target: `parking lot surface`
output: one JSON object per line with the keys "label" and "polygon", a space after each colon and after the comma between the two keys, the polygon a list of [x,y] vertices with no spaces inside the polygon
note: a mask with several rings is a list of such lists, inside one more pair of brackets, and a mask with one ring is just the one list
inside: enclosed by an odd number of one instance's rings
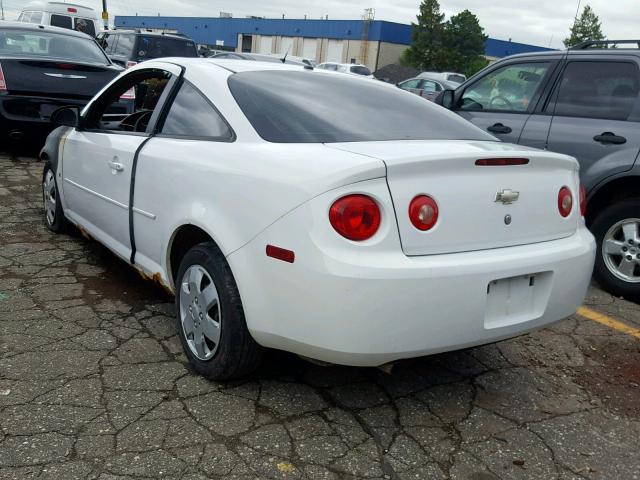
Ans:
{"label": "parking lot surface", "polygon": [[374,369],[315,366],[286,353],[271,352],[258,372],[245,380],[222,384],[207,381],[190,370],[175,332],[173,299],[98,244],[78,236],[53,235],[42,224],[40,185],[43,165],[30,158],[0,158],[0,479],[147,479],[263,478],[508,479],[640,479],[640,306],[610,296],[593,286],[584,311],[548,329],[497,344],[397,363],[390,374]]}

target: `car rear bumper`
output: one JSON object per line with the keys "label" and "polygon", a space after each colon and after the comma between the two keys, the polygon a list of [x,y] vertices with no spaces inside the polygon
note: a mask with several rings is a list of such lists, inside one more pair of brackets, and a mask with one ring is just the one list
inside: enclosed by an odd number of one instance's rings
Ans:
{"label": "car rear bumper", "polygon": [[343,257],[313,241],[295,245],[296,259],[292,264],[265,256],[265,244],[286,245],[286,239],[281,236],[277,223],[228,258],[240,291],[249,329],[258,343],[331,363],[362,366],[376,366],[392,361],[493,342],[543,327],[572,315],[583,301],[591,276],[595,253],[594,238],[583,225],[570,237],[542,243],[463,253],[408,257],[400,252]]}

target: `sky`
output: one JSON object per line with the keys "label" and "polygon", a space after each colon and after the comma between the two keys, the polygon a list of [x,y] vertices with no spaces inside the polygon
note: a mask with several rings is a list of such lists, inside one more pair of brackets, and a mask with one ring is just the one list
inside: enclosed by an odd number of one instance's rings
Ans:
{"label": "sky", "polygon": [[[420,0],[325,0],[321,2],[299,0],[108,0],[109,15],[136,15],[199,16],[217,17],[221,11],[232,13],[234,17],[243,17],[247,15],[265,16],[271,18],[302,18],[305,14],[310,18],[319,18],[328,15],[330,19],[349,19],[360,18],[365,8],[375,8],[375,19],[406,23],[415,22]],[[562,40],[567,36],[575,15],[578,0],[440,0],[441,9],[448,17],[466,9],[477,15],[487,35],[496,38],[562,49]],[[601,19],[604,34],[609,38],[626,39],[640,37],[637,25],[640,18],[640,2],[636,0],[582,0],[582,6],[589,3]],[[4,5],[6,20],[14,20],[22,7],[29,0],[0,0]],[[72,0],[102,11],[102,0]]]}

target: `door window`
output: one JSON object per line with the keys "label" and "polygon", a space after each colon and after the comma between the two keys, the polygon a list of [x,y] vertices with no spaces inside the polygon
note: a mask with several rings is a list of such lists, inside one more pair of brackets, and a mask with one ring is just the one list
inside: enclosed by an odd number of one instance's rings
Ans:
{"label": "door window", "polygon": [[72,22],[72,17],[64,15],[52,14],[50,21],[51,26],[59,27],[69,29],[73,29]]}
{"label": "door window", "polygon": [[627,121],[638,103],[638,95],[640,87],[640,79],[637,65],[633,63],[619,62],[575,61],[567,64],[561,80],[556,90],[557,99],[555,105],[551,102],[547,107],[547,111],[557,116],[582,117]]}
{"label": "door window", "polygon": [[43,12],[35,11],[31,13],[30,23],[39,24],[41,24],[43,19]]}
{"label": "door window", "polygon": [[109,132],[126,132],[143,133],[147,132],[148,127],[154,114],[162,103],[161,99],[171,78],[171,74],[167,72],[158,70],[143,70],[128,75],[115,84],[99,98],[95,101],[85,119],[87,129]]}
{"label": "door window", "polygon": [[74,18],[74,29],[82,32],[93,37],[95,34],[95,26],[93,20],[84,18]]}
{"label": "door window", "polygon": [[399,85],[403,89],[417,89],[421,81],[422,80],[417,79],[413,79],[404,82]]}
{"label": "door window", "polygon": [[125,34],[121,34],[113,51],[113,55],[125,57],[130,58],[135,40],[135,35]]}
{"label": "door window", "polygon": [[438,86],[435,82],[427,80],[425,80],[423,84],[422,89],[427,92],[435,92],[439,91]]}
{"label": "door window", "polygon": [[227,124],[218,112],[200,92],[186,81],[181,87],[170,109],[162,128],[162,134],[173,136],[205,138],[223,141],[229,141],[233,139],[233,134]]}
{"label": "door window", "polygon": [[495,111],[526,112],[529,108],[532,99],[541,86],[544,78],[550,66],[550,62],[541,62],[537,63],[525,63],[509,65],[490,72],[465,90],[461,102],[460,109],[474,111]]}

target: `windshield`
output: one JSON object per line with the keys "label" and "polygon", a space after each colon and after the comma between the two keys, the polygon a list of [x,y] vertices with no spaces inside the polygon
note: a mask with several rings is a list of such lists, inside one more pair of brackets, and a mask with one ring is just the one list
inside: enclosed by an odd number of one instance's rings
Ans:
{"label": "windshield", "polygon": [[140,36],[137,48],[138,59],[148,59],[166,57],[196,57],[198,56],[194,41],[185,39],[157,36]]}
{"label": "windshield", "polygon": [[372,75],[370,71],[367,67],[363,66],[353,66],[350,69],[351,73],[366,76]]}
{"label": "windshield", "polygon": [[103,51],[90,37],[83,38],[69,35],[64,35],[47,32],[42,32],[27,30],[9,29],[0,32],[0,54],[25,57],[63,59],[75,62],[82,62],[106,65],[110,63]]}
{"label": "windshield", "polygon": [[363,81],[352,77],[307,71],[272,71],[237,72],[229,77],[228,84],[235,99],[259,135],[267,141],[279,143],[317,143],[398,140],[462,139],[471,140],[496,140],[457,115],[417,96],[382,83]]}

